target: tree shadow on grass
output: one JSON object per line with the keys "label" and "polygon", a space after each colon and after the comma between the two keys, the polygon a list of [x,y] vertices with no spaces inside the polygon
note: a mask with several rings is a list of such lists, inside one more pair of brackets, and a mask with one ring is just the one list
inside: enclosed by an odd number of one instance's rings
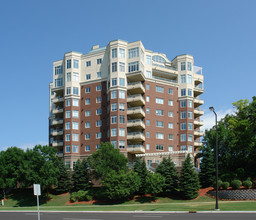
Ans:
{"label": "tree shadow on grass", "polygon": [[135,198],[135,201],[141,203],[148,203],[155,202],[156,201],[156,197],[152,196],[139,196]]}

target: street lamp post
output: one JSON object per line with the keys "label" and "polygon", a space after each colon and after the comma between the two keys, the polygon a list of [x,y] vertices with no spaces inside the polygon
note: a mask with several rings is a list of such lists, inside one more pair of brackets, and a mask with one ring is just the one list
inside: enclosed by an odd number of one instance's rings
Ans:
{"label": "street lamp post", "polygon": [[216,201],[215,210],[217,211],[219,210],[218,203],[218,186],[219,188],[218,183],[218,142],[217,127],[217,115],[215,111],[214,107],[209,107],[209,110],[213,112],[215,114],[215,118],[216,134],[216,145],[215,154],[216,170]]}

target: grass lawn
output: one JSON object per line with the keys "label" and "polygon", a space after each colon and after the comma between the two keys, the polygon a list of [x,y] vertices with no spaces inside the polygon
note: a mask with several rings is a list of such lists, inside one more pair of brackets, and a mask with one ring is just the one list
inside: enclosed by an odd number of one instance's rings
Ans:
{"label": "grass lawn", "polygon": [[[152,198],[148,197],[137,197],[136,199],[118,204],[82,204],[66,205],[69,199],[69,194],[66,194],[57,196],[55,195],[50,195],[51,199],[50,201],[46,201],[44,197],[40,197],[40,210],[44,211],[135,211],[139,210],[146,211],[210,211],[214,210],[215,206],[215,200],[207,196],[203,196],[198,198],[194,200],[179,200],[159,197],[156,201],[152,201]],[[7,210],[37,210],[36,203],[36,197],[29,191],[25,192],[22,192],[9,195],[4,207],[0,206],[0,211]],[[256,211],[256,201],[219,201],[219,206],[220,210],[225,211]]]}

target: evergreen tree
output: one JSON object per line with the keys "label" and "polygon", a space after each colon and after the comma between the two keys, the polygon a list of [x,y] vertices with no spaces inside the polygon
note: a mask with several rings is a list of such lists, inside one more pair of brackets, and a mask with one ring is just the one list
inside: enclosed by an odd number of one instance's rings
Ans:
{"label": "evergreen tree", "polygon": [[213,186],[215,179],[215,162],[213,152],[209,146],[205,146],[202,150],[201,157],[202,155],[201,163],[200,165],[201,171],[199,174],[200,182],[203,188]]}
{"label": "evergreen tree", "polygon": [[180,177],[180,191],[185,199],[193,199],[197,197],[198,195],[198,191],[200,187],[198,175],[194,169],[193,168],[192,161],[190,157],[190,155],[189,154],[186,158],[184,163],[182,169]]}
{"label": "evergreen tree", "polygon": [[140,178],[141,185],[139,189],[138,193],[144,195],[146,194],[146,185],[147,181],[146,179],[149,172],[147,169],[145,160],[138,157],[135,162],[134,168],[134,172],[138,173],[138,175]]}
{"label": "evergreen tree", "polygon": [[175,192],[178,188],[178,176],[177,171],[175,167],[175,165],[172,161],[170,156],[167,160],[167,158],[164,158],[162,162],[159,165],[156,170],[156,173],[158,173],[162,175],[165,179],[165,182],[163,186],[163,193],[166,195],[170,195]]}
{"label": "evergreen tree", "polygon": [[146,192],[152,194],[155,198],[156,194],[161,193],[163,192],[163,188],[165,184],[165,179],[161,174],[157,173],[150,173],[150,171],[147,175],[146,180]]}
{"label": "evergreen tree", "polygon": [[77,161],[73,171],[72,179],[73,181],[73,190],[76,191],[83,190],[85,191],[91,188],[90,176],[89,171],[89,165],[87,161],[88,160],[83,159],[82,161],[79,160]]}
{"label": "evergreen tree", "polygon": [[71,187],[70,174],[70,172],[66,167],[63,160],[60,160],[58,164],[58,168],[59,174],[58,172],[57,182],[55,190],[58,193],[64,193],[69,191]]}

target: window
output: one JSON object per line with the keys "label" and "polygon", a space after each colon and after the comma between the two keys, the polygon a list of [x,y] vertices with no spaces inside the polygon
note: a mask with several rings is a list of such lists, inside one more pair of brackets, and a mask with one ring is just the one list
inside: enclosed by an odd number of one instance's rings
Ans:
{"label": "window", "polygon": [[187,65],[187,69],[188,71],[192,71],[192,66],[191,62],[188,62]]}
{"label": "window", "polygon": [[59,87],[63,86],[63,78],[57,78],[59,79],[55,79],[55,87]]}
{"label": "window", "polygon": [[169,129],[173,129],[173,123],[168,123],[168,127]]}
{"label": "window", "polygon": [[74,130],[78,130],[79,128],[79,126],[78,122],[72,122],[72,127]]}
{"label": "window", "polygon": [[54,138],[52,136],[50,139],[50,140],[51,145],[54,141]]}
{"label": "window", "polygon": [[151,65],[151,56],[147,55],[146,56],[146,64]]}
{"label": "window", "polygon": [[71,106],[71,100],[70,99],[66,99],[66,107]]}
{"label": "window", "polygon": [[181,140],[182,142],[186,141],[186,134],[181,134],[180,138],[181,136]]}
{"label": "window", "polygon": [[97,132],[96,135],[96,139],[98,139],[102,138],[102,133],[101,132]]}
{"label": "window", "polygon": [[91,78],[91,74],[86,74],[86,80],[90,80]]}
{"label": "window", "polygon": [[188,119],[192,119],[192,112],[190,111],[188,111]]}
{"label": "window", "polygon": [[186,123],[181,123],[181,130],[186,130]]}
{"label": "window", "polygon": [[173,146],[169,145],[168,147],[168,151],[173,151]]}
{"label": "window", "polygon": [[85,122],[85,128],[90,128],[90,122]]}
{"label": "window", "polygon": [[168,117],[173,117],[173,112],[171,111],[168,112]]}
{"label": "window", "polygon": [[96,149],[99,149],[100,147],[100,145],[96,145]]}
{"label": "window", "polygon": [[164,139],[164,133],[156,133],[156,139]]}
{"label": "window", "polygon": [[70,118],[71,117],[71,113],[70,110],[67,110],[66,113],[66,118]]}
{"label": "window", "polygon": [[69,71],[67,74],[67,82],[71,82],[71,73]]}
{"label": "window", "polygon": [[91,88],[90,87],[86,87],[85,89],[85,93],[90,93],[91,92]]}
{"label": "window", "polygon": [[168,104],[169,106],[173,106],[173,100],[168,100]]}
{"label": "window", "polygon": [[125,124],[125,116],[123,115],[119,115],[119,123],[121,124]]}
{"label": "window", "polygon": [[78,145],[72,145],[72,152],[74,153],[78,153]]}
{"label": "window", "polygon": [[91,100],[92,99],[88,98],[86,99],[85,100],[85,105],[90,105],[91,104]]}
{"label": "window", "polygon": [[86,64],[87,67],[91,66],[91,61],[87,61]]}
{"label": "window", "polygon": [[65,153],[70,153],[70,145],[66,145],[65,151],[67,152]]}
{"label": "window", "polygon": [[185,75],[181,75],[181,83],[186,83],[186,75],[184,74]]}
{"label": "window", "polygon": [[112,105],[111,103],[111,111],[117,111],[117,103],[113,103]]}
{"label": "window", "polygon": [[162,127],[163,129],[164,125],[164,122],[162,121],[156,121],[156,127]]}
{"label": "window", "polygon": [[67,60],[67,69],[71,68],[71,60]]}
{"label": "window", "polygon": [[115,49],[112,49],[112,58],[117,58],[117,48],[113,48]]}
{"label": "window", "polygon": [[162,98],[156,98],[156,103],[159,104],[164,104],[164,99]]}
{"label": "window", "polygon": [[193,151],[193,147],[190,145],[188,145],[188,151],[191,152]]}
{"label": "window", "polygon": [[101,64],[102,63],[102,59],[100,58],[98,59],[97,60],[97,64]]}
{"label": "window", "polygon": [[162,145],[156,145],[156,150],[160,150],[163,151],[164,150],[164,146]]}
{"label": "window", "polygon": [[116,86],[117,84],[117,78],[112,78],[112,86]]}
{"label": "window", "polygon": [[181,145],[181,151],[186,151],[186,145]]}
{"label": "window", "polygon": [[96,97],[96,103],[101,103],[102,101],[102,97]]}
{"label": "window", "polygon": [[77,106],[78,108],[79,104],[79,99],[73,99],[73,106]]}
{"label": "window", "polygon": [[59,75],[63,73],[63,66],[62,65],[60,66],[56,66],[55,69],[55,75]]}
{"label": "window", "polygon": [[119,98],[121,99],[125,99],[125,91],[121,90],[119,90]]}
{"label": "window", "polygon": [[186,100],[183,100],[179,103],[181,104],[181,108],[187,107],[186,106]]}
{"label": "window", "polygon": [[124,149],[125,147],[125,141],[120,140],[119,143],[119,147],[120,149]]}
{"label": "window", "polygon": [[100,120],[98,121],[96,121],[96,127],[101,127],[102,125],[102,121]]}
{"label": "window", "polygon": [[74,133],[72,135],[72,141],[79,141],[79,135]]}
{"label": "window", "polygon": [[149,138],[150,136],[150,132],[146,132],[146,137]]}
{"label": "window", "polygon": [[168,90],[168,94],[174,95],[173,94],[173,89],[169,88]]}
{"label": "window", "polygon": [[86,133],[88,134],[85,134],[85,140],[89,140],[90,138],[90,133]]}
{"label": "window", "polygon": [[70,169],[70,161],[65,161],[65,167],[68,169]]}
{"label": "window", "polygon": [[150,90],[150,85],[148,84],[146,84],[146,89],[149,90]]}
{"label": "window", "polygon": [[181,112],[181,119],[186,119],[186,112],[184,111],[185,112]]}
{"label": "window", "polygon": [[101,78],[102,77],[102,73],[101,72],[97,72],[97,78]]}
{"label": "window", "polygon": [[192,101],[190,100],[188,100],[188,107],[192,108]]}
{"label": "window", "polygon": [[78,95],[78,87],[73,87],[73,94]]}
{"label": "window", "polygon": [[90,110],[86,110],[85,113],[86,118],[87,117],[91,115],[91,111]]}
{"label": "window", "polygon": [[111,137],[113,137],[117,136],[117,128],[113,128],[112,130],[111,128]]}
{"label": "window", "polygon": [[125,49],[119,48],[119,58],[125,58]]}
{"label": "window", "polygon": [[121,72],[125,72],[125,63],[121,62],[119,62],[119,71]]}
{"label": "window", "polygon": [[111,143],[114,147],[116,150],[117,146],[117,141],[111,141]]}
{"label": "window", "polygon": [[156,92],[160,92],[163,93],[164,92],[164,88],[159,86],[156,86]]}
{"label": "window", "polygon": [[96,91],[102,91],[102,85],[97,85],[96,87]]}
{"label": "window", "polygon": [[79,116],[79,111],[77,110],[73,110],[72,113],[72,117],[74,118],[78,118]]}
{"label": "window", "polygon": [[102,113],[102,109],[96,109],[96,115],[101,115]]}
{"label": "window", "polygon": [[146,149],[149,150],[150,150],[150,144],[146,144]]}
{"label": "window", "polygon": [[134,72],[139,70],[139,62],[137,61],[135,62],[129,63],[128,66],[128,72]]}
{"label": "window", "polygon": [[75,82],[79,82],[79,73],[75,72],[73,72],[73,81]]}
{"label": "window", "polygon": [[74,58],[73,63],[73,68],[79,68],[79,60],[75,60]]}
{"label": "window", "polygon": [[119,136],[124,137],[125,137],[125,128],[119,128]]}
{"label": "window", "polygon": [[164,115],[164,111],[162,110],[156,109],[156,115],[163,116]]}
{"label": "window", "polygon": [[65,129],[68,130],[70,129],[70,122],[66,122],[65,125]]}
{"label": "window", "polygon": [[181,89],[181,96],[186,96],[186,89]]}
{"label": "window", "polygon": [[90,145],[86,145],[85,147],[85,151],[90,151]]}
{"label": "window", "polygon": [[146,113],[149,114],[150,112],[150,108],[146,108]]}
{"label": "window", "polygon": [[190,84],[192,84],[192,75],[188,74],[187,77],[187,82]]}
{"label": "window", "polygon": [[64,140],[69,141],[70,141],[70,134],[66,134],[66,139]]}
{"label": "window", "polygon": [[119,85],[121,86],[125,86],[125,79],[123,78],[119,78]]}
{"label": "window", "polygon": [[125,111],[125,103],[119,103],[119,110],[121,111]]}
{"label": "window", "polygon": [[149,126],[150,124],[150,120],[146,120],[146,125]]}
{"label": "window", "polygon": [[188,96],[192,96],[192,89],[188,89]]}
{"label": "window", "polygon": [[181,62],[181,71],[186,70],[186,63],[185,62]]}
{"label": "window", "polygon": [[188,130],[192,130],[192,123],[188,123]]}
{"label": "window", "polygon": [[139,57],[139,47],[134,48],[130,49],[128,51],[128,57],[131,58],[135,57]]}
{"label": "window", "polygon": [[168,134],[168,140],[173,140],[173,134]]}
{"label": "window", "polygon": [[151,78],[152,78],[152,72],[150,71],[146,71],[146,77]]}
{"label": "window", "polygon": [[111,116],[111,124],[116,124],[117,122],[117,116]]}
{"label": "window", "polygon": [[150,102],[150,97],[148,96],[146,96],[146,102]]}
{"label": "window", "polygon": [[112,65],[112,72],[117,72],[117,62],[113,62]]}
{"label": "window", "polygon": [[193,135],[192,134],[188,134],[188,141],[191,142],[193,141]]}
{"label": "window", "polygon": [[111,91],[111,99],[116,99],[117,97],[117,90],[113,90],[115,91]]}

